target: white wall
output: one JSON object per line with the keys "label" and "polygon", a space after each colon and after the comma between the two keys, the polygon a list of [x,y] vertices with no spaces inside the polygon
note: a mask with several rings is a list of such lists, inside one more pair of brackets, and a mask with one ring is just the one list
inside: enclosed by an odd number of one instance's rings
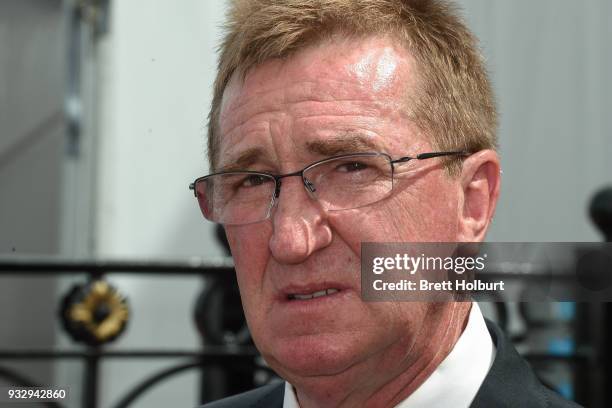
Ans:
{"label": "white wall", "polygon": [[[223,255],[212,237],[212,226],[204,222],[187,184],[208,171],[205,156],[206,117],[209,104],[216,61],[214,50],[217,42],[217,31],[223,11],[221,2],[155,0],[112,1],[109,31],[97,44],[96,133],[96,165],[93,254],[99,257],[157,260],[180,259],[193,256],[211,258]],[[109,348],[198,349],[200,339],[191,321],[193,303],[202,285],[201,279],[194,277],[140,277],[112,275],[110,279],[130,298],[132,318],[127,332]],[[140,360],[109,360],[102,365],[101,406],[109,406],[138,382],[162,368],[175,364],[177,360],[155,360],[144,363]],[[189,372],[151,391],[135,405],[148,407],[191,406],[196,404],[199,391],[197,372]]]}
{"label": "white wall", "polygon": [[500,141],[503,171],[502,196],[489,238],[496,241],[600,241],[602,237],[589,221],[586,209],[594,192],[603,186],[612,184],[612,118],[610,114],[612,87],[610,76],[612,69],[611,25],[612,5],[608,0],[593,0],[582,2],[567,0],[462,0],[468,19],[481,40],[493,79],[501,113]]}
{"label": "white wall", "polygon": [[209,256],[218,254],[214,246],[207,243],[210,226],[203,222],[194,198],[187,189],[189,182],[206,173],[205,148],[206,116],[209,105],[216,58],[214,52],[222,12],[221,3],[192,0],[177,3],[169,0],[113,2],[110,33],[104,40],[100,63],[100,81],[99,178],[96,244],[97,255],[163,258],[194,255]]}

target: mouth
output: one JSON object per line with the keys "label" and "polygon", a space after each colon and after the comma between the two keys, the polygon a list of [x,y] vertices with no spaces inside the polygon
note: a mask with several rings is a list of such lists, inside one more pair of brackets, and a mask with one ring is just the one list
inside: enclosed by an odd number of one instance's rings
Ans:
{"label": "mouth", "polygon": [[296,300],[305,301],[333,295],[339,293],[341,289],[333,288],[324,289],[308,293],[291,293],[287,294],[287,300]]}

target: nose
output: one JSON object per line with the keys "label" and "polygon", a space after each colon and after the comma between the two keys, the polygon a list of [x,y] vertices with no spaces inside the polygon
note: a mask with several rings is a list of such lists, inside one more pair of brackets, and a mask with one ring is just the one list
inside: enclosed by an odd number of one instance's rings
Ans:
{"label": "nose", "polygon": [[271,217],[273,228],[273,232],[269,242],[269,247],[272,255],[276,261],[282,264],[297,264],[304,261],[315,252],[326,247],[331,243],[332,237],[331,229],[328,223],[327,213],[317,201],[306,191],[308,187],[312,193],[314,187],[304,183],[299,177],[290,177],[283,179],[282,188],[272,211]]}

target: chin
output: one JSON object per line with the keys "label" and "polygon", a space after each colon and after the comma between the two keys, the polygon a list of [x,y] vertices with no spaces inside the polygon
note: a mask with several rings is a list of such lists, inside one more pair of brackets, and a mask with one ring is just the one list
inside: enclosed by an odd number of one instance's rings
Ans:
{"label": "chin", "polygon": [[271,347],[260,349],[265,359],[272,368],[284,377],[334,375],[344,371],[359,361],[359,356],[363,354],[363,345],[356,343],[357,340],[350,335],[324,334],[310,334],[276,338],[270,343]]}

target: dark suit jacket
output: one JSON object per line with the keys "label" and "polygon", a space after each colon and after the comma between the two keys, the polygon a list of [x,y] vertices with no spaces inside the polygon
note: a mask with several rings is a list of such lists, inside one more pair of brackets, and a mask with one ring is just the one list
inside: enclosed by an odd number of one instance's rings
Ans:
{"label": "dark suit jacket", "polygon": [[[496,356],[491,368],[472,403],[470,408],[566,408],[579,407],[576,403],[567,401],[541,384],[527,363],[517,352],[499,328],[493,323],[487,320],[487,327],[496,346]],[[280,382],[255,389],[251,391],[214,402],[203,406],[209,408],[282,408],[284,393],[284,383]]]}

